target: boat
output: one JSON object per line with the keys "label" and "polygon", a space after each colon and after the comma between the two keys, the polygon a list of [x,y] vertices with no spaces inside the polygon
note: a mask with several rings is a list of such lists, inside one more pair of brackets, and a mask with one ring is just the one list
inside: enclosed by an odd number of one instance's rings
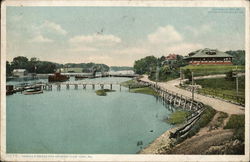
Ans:
{"label": "boat", "polygon": [[82,75],[81,75],[77,75],[76,74],[75,79],[86,79],[90,77]]}
{"label": "boat", "polygon": [[54,75],[49,76],[48,79],[49,82],[61,82],[69,80],[69,76],[63,75],[62,76],[60,72],[56,72],[55,74],[54,72]]}
{"label": "boat", "polygon": [[34,88],[32,89],[25,90],[23,94],[26,95],[40,94],[44,92],[39,88]]}

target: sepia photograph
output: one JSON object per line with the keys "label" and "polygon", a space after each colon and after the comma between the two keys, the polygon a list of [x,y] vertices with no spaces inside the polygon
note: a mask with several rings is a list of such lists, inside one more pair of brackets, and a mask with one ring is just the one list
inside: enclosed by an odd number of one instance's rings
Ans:
{"label": "sepia photograph", "polygon": [[195,1],[104,1],[59,1],[6,0],[1,3],[1,161],[210,161],[249,161],[249,16],[249,1]]}

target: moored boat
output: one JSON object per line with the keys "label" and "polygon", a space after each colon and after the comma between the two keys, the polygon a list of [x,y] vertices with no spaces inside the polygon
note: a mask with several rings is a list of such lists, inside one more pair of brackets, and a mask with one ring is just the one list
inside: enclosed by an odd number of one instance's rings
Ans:
{"label": "moored boat", "polygon": [[44,92],[39,88],[35,88],[33,89],[29,89],[23,92],[25,93],[22,94],[27,95],[40,94]]}
{"label": "moored boat", "polygon": [[62,74],[58,72],[56,73],[54,73],[54,75],[48,77],[48,81],[51,82],[61,82],[69,80],[69,76],[64,75],[60,75]]}

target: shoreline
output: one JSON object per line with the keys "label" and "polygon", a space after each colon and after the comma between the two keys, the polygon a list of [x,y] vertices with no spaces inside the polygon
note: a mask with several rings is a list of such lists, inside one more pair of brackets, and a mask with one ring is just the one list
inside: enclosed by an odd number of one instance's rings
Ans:
{"label": "shoreline", "polygon": [[166,151],[164,150],[170,149],[173,145],[175,141],[175,140],[170,138],[170,134],[177,130],[180,126],[175,126],[177,127],[171,128],[163,133],[163,134],[158,137],[148,145],[137,153],[140,154],[162,154]]}

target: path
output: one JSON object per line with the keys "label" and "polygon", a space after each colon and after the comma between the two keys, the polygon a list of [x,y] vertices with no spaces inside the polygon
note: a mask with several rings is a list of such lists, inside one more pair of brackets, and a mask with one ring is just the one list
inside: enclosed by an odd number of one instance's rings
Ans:
{"label": "path", "polygon": [[[245,114],[244,107],[240,106],[218,99],[205,96],[195,93],[194,98],[196,100],[201,102],[214,108],[215,110],[224,112],[230,114]],[[187,97],[191,97],[191,92],[180,88],[176,87],[180,83],[180,79],[176,79],[166,82],[158,82],[157,85],[163,88],[174,92],[184,96]],[[149,76],[144,75],[140,80],[151,83],[155,84],[155,82],[149,80],[148,77]]]}

